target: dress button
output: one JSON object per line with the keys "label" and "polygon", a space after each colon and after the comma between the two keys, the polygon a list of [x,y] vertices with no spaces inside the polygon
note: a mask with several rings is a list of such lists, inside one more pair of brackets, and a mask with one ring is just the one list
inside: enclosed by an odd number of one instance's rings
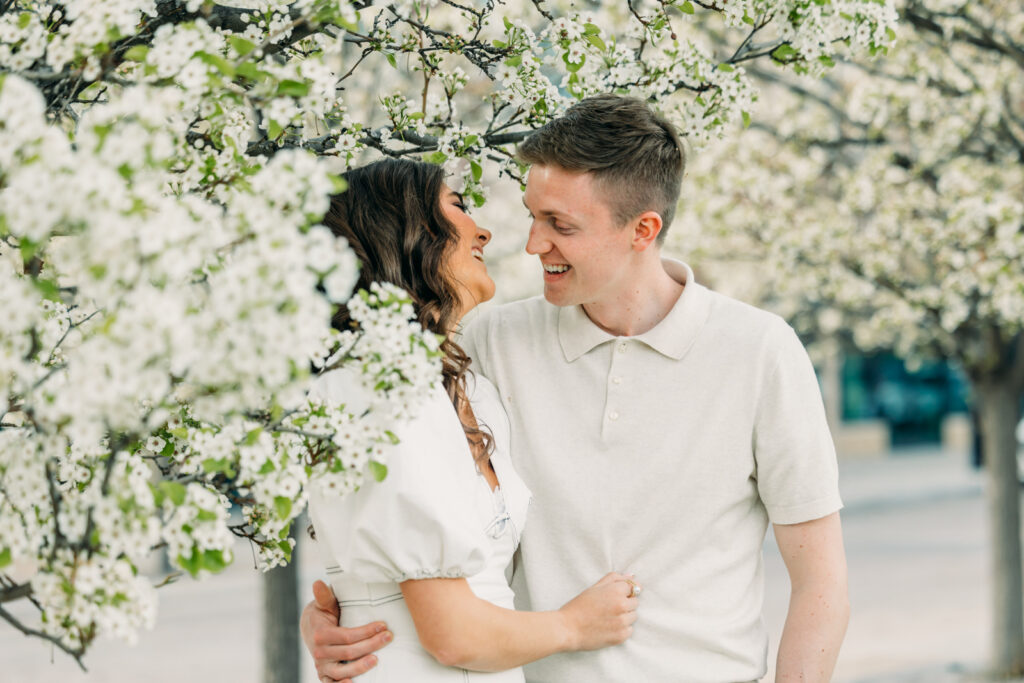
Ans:
{"label": "dress button", "polygon": [[622,383],[622,378],[618,376],[616,376],[612,378],[612,383],[617,385]]}
{"label": "dress button", "polygon": [[613,421],[618,419],[619,415],[617,412],[613,411],[608,414],[609,419]]}
{"label": "dress button", "polygon": [[627,349],[627,343],[625,342],[620,342],[617,347],[617,350],[621,353],[625,353]]}

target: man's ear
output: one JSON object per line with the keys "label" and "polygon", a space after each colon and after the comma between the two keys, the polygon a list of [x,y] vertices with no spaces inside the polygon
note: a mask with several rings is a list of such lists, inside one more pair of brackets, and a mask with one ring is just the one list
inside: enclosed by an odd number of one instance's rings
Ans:
{"label": "man's ear", "polygon": [[632,245],[633,249],[637,251],[644,251],[656,243],[656,239],[662,230],[663,224],[660,214],[654,211],[645,211],[634,220],[634,226],[633,230],[634,234]]}

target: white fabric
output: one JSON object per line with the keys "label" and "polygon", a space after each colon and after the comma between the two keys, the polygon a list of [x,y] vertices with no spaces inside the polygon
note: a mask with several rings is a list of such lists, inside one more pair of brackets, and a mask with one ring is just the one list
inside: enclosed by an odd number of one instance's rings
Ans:
{"label": "white fabric", "polygon": [[556,655],[527,666],[527,679],[536,683],[570,681],[685,681],[689,683],[730,683],[759,679],[766,671],[767,636],[761,619],[763,596],[762,545],[768,521],[787,525],[822,517],[840,508],[835,456],[813,367],[797,337],[782,319],[699,286],[687,265],[665,260],[665,268],[686,287],[670,313],[653,329],[636,337],[616,338],[592,324],[580,307],[556,308],[539,297],[491,309],[468,326],[461,342],[477,370],[496,383],[511,424],[513,463],[535,495],[513,582],[519,609],[555,609],[609,570],[635,572],[643,588],[635,634],[624,645],[597,651]]}
{"label": "white fabric", "polygon": [[[353,494],[340,498],[311,493],[309,510],[329,580],[342,609],[342,626],[357,626],[379,620],[386,621],[395,641],[378,653],[379,665],[358,679],[363,683],[410,681],[436,682],[478,680],[493,683],[522,683],[521,668],[489,675],[441,666],[422,648],[398,584],[403,580],[442,577],[465,577],[476,596],[511,610],[514,598],[505,573],[519,541],[531,495],[514,470],[508,456],[508,422],[493,386],[484,378],[470,379],[471,402],[479,423],[492,431],[496,448],[491,458],[501,487],[493,492],[475,465],[455,410],[440,387],[414,420],[400,425],[394,430],[401,442],[389,451],[388,476],[380,483],[371,480]],[[345,369],[322,375],[310,392],[359,412],[367,402],[367,394]]]}

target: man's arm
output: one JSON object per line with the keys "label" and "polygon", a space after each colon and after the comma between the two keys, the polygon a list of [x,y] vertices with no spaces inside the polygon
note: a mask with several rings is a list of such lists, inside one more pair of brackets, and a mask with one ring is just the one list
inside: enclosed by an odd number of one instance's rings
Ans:
{"label": "man's arm", "polygon": [[316,581],[313,586],[314,600],[304,607],[300,621],[300,628],[303,640],[315,663],[318,680],[322,683],[353,683],[352,678],[366,672],[377,664],[377,660],[373,653],[391,641],[392,636],[383,622],[376,622],[359,627],[347,628],[339,626],[340,609],[331,588],[321,581]]}
{"label": "man's arm", "polygon": [[847,569],[839,513],[835,512],[820,519],[789,525],[774,524],[775,537],[790,578],[792,589],[788,613],[780,643],[776,667],[776,683],[826,683],[830,680],[849,619],[849,604],[847,582]]}

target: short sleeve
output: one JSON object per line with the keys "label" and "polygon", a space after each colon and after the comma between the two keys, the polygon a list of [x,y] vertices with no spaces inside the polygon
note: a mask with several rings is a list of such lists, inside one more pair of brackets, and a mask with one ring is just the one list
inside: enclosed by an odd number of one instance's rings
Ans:
{"label": "short sleeve", "polygon": [[[474,507],[475,467],[459,421],[445,393],[439,386],[422,405],[415,418],[396,425],[393,430],[400,442],[388,452],[388,474],[381,483],[368,476],[359,490],[339,498],[310,487],[310,514],[324,561],[367,582],[400,582],[410,579],[470,577],[483,569],[487,558],[487,540]],[[353,396],[357,405],[367,394],[344,369],[326,374],[310,392],[333,403],[343,402],[346,394]]]}
{"label": "short sleeve", "polygon": [[776,340],[775,363],[769,365],[761,387],[755,420],[753,441],[758,491],[771,521],[776,524],[794,524],[821,518],[842,508],[838,487],[838,474],[835,451],[827,422],[820,390],[811,361],[795,332],[787,325],[780,323],[780,328],[770,336]]}

